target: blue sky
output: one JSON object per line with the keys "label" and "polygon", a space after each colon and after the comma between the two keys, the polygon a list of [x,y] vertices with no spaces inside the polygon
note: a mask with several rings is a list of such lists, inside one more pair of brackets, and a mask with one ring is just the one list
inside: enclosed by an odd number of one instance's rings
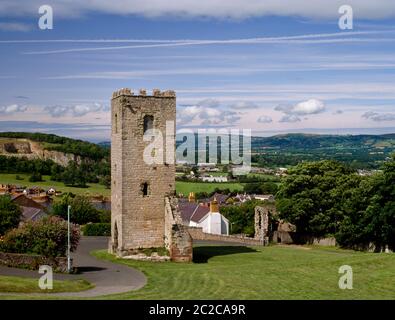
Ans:
{"label": "blue sky", "polygon": [[380,133],[395,132],[395,4],[391,1],[347,1],[354,9],[354,30],[340,30],[338,25],[340,1],[273,1],[205,1],[179,1],[91,0],[89,6],[77,1],[45,1],[54,8],[54,30],[40,30],[37,25],[39,15],[37,11],[42,2],[34,0],[4,1],[0,4],[0,130],[49,132],[95,141],[108,140],[110,97],[112,92],[123,87],[151,89],[155,88],[176,90],[177,96],[177,128],[249,128],[256,136],[288,132],[341,133]]}

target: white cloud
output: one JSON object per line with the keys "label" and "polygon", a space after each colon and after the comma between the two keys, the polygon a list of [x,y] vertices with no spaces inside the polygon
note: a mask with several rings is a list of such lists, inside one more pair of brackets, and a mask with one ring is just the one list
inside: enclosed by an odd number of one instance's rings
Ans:
{"label": "white cloud", "polygon": [[48,112],[52,117],[60,117],[64,116],[68,113],[69,109],[69,107],[63,106],[48,106],[44,108],[44,111]]}
{"label": "white cloud", "polygon": [[[53,0],[48,3],[54,7],[54,13],[61,17],[72,17],[91,12],[98,12],[122,15],[138,15],[148,17],[173,16],[184,18],[189,17],[201,17],[241,19],[255,17],[275,15],[280,16],[298,16],[308,18],[339,18],[338,8],[344,4],[344,0],[317,0],[313,1],[299,0],[251,0],[247,1],[243,0],[185,0],[181,1],[139,0],[92,0],[88,1],[72,0]],[[377,19],[395,17],[395,2],[391,0],[372,1],[368,0],[348,0],[347,4],[353,7],[355,15],[360,19]],[[9,16],[37,15],[37,8],[43,4],[41,0],[3,0],[0,4],[0,15]]]}
{"label": "white cloud", "polygon": [[44,108],[44,111],[48,112],[52,117],[62,117],[70,114],[74,117],[81,117],[86,115],[86,114],[105,111],[108,111],[109,109],[107,106],[99,103],[91,103],[89,104],[78,104],[71,106],[48,106]]}
{"label": "white cloud", "polygon": [[362,117],[366,119],[376,121],[374,122],[391,121],[395,121],[395,113],[379,113],[370,111],[363,114]]}
{"label": "white cloud", "polygon": [[257,104],[251,101],[238,101],[230,105],[230,108],[237,110],[248,109],[258,109],[259,107]]}
{"label": "white cloud", "polygon": [[227,110],[223,108],[217,100],[213,99],[206,99],[199,102],[195,105],[186,106],[177,109],[177,118],[178,124],[182,125],[191,124],[193,123],[197,125],[232,125],[239,121],[241,117],[238,112],[232,111]]}
{"label": "white cloud", "polygon": [[273,121],[271,117],[264,115],[262,116],[260,116],[257,120],[258,123],[271,123]]}
{"label": "white cloud", "polygon": [[302,115],[307,115],[320,113],[324,111],[325,111],[325,106],[323,102],[319,100],[315,99],[310,99],[308,100],[297,104],[293,107],[292,112],[293,114]]}
{"label": "white cloud", "polygon": [[4,114],[7,115],[17,113],[24,112],[27,110],[27,106],[23,105],[13,104],[12,105],[4,106],[0,106],[0,114]]}
{"label": "white cloud", "polygon": [[0,22],[0,31],[22,32],[27,32],[31,30],[32,29],[30,25],[22,23],[10,22]]}
{"label": "white cloud", "polygon": [[[100,51],[125,50],[147,48],[173,47],[209,45],[245,45],[260,44],[264,45],[277,44],[294,44],[298,45],[305,44],[307,45],[345,43],[391,43],[395,40],[391,36],[395,31],[391,29],[389,30],[347,32],[343,32],[320,34],[310,34],[291,36],[248,38],[239,39],[213,40],[204,39],[196,40],[153,40],[145,39],[141,40],[131,39],[126,39],[122,42],[130,42],[141,43],[131,45],[98,47],[68,48],[52,50],[36,51],[30,51],[23,53],[36,55],[43,54],[52,54],[81,52]],[[322,65],[323,69],[336,67],[341,69],[370,68],[371,64],[356,65],[352,63],[337,63],[333,65]],[[0,41],[0,43],[40,43],[44,42],[53,43],[65,42],[65,40],[52,40],[6,40]],[[85,40],[69,40],[66,42],[82,43],[87,42],[87,43],[96,41],[87,39]],[[352,37],[356,35],[371,36],[377,34],[381,37]],[[103,40],[104,42],[111,43],[113,42],[118,43],[123,40]],[[385,34],[390,34],[389,38],[381,36]],[[382,67],[386,67],[386,64],[378,64]]]}
{"label": "white cloud", "polygon": [[287,115],[296,117],[284,117],[283,119],[288,120],[283,122],[293,122],[300,121],[299,116],[303,116],[316,114],[321,113],[325,111],[325,105],[323,101],[316,99],[311,99],[304,101],[300,102],[294,105],[278,105],[274,110],[282,112],[287,116]]}
{"label": "white cloud", "polygon": [[300,122],[301,120],[297,115],[289,114],[285,115],[279,120],[279,122],[286,123],[291,123]]}
{"label": "white cloud", "polygon": [[92,104],[80,104],[76,105],[71,108],[73,116],[78,117],[86,115],[86,114],[94,112],[106,111],[110,110],[104,105],[99,103],[94,103]]}

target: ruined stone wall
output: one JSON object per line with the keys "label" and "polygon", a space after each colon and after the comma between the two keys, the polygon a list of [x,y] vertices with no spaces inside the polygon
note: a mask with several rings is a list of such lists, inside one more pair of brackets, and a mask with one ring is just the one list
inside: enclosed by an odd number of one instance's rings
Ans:
{"label": "ruined stone wall", "polygon": [[173,197],[166,197],[165,202],[165,246],[169,251],[171,260],[177,262],[191,262],[193,257],[193,244],[192,239],[188,231],[188,228],[183,225],[181,215],[178,209],[178,202],[177,198]]}
{"label": "ruined stone wall", "polygon": [[[171,91],[161,92],[155,89],[152,96],[147,96],[144,90],[135,96],[130,89],[123,89],[114,93],[112,100],[112,129],[111,166],[112,184],[111,189],[112,209],[112,246],[118,253],[137,248],[163,247],[165,243],[165,196],[175,194],[175,170],[174,161],[162,164],[147,164],[143,158],[144,150],[149,143],[143,140],[144,130],[144,116],[153,116],[153,128],[161,131],[165,141],[166,136],[166,122],[171,121],[175,126],[176,100],[175,93]],[[148,195],[143,195],[142,187],[144,183],[148,183]],[[170,153],[174,154],[174,142],[170,150],[164,149],[163,154]],[[174,129],[171,136],[166,137],[174,141]]]}
{"label": "ruined stone wall", "polygon": [[263,245],[263,241],[256,239],[247,237],[243,237],[231,235],[227,236],[228,235],[221,235],[205,233],[203,232],[202,228],[196,227],[185,227],[187,228],[189,233],[193,240],[194,240],[216,241],[221,242],[238,243],[250,245],[255,246],[259,246]]}
{"label": "ruined stone wall", "polygon": [[0,265],[4,265],[10,267],[26,268],[34,270],[38,270],[40,265],[48,265],[52,267],[55,272],[67,272],[67,257],[57,257],[53,258],[40,255],[24,254],[10,253],[0,252]]}
{"label": "ruined stone wall", "polygon": [[269,243],[270,234],[269,225],[271,216],[272,216],[276,214],[276,210],[274,205],[272,202],[268,202],[261,206],[256,206],[255,209],[255,233],[254,238],[261,241],[266,245],[270,244]]}
{"label": "ruined stone wall", "polygon": [[323,246],[336,246],[336,239],[332,237],[330,238],[318,238],[308,234],[295,232],[279,231],[273,231],[272,241],[273,243],[292,244],[305,244]]}

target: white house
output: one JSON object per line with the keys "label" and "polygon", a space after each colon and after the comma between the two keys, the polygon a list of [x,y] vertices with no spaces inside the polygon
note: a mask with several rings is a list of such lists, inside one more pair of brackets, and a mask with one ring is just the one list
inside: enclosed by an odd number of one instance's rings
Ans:
{"label": "white house", "polygon": [[270,201],[274,201],[274,196],[269,194],[270,195],[254,195],[254,198],[257,200],[265,201],[266,200]]}
{"label": "white house", "polygon": [[191,203],[190,202],[180,206],[181,213],[184,223],[191,227],[195,227],[202,228],[205,233],[229,235],[229,220],[219,213],[219,207],[218,202],[215,197],[214,200],[210,202],[210,206]]}
{"label": "white house", "polygon": [[228,180],[227,176],[215,176],[209,175],[211,176],[202,176],[201,179],[204,182],[228,182]]}

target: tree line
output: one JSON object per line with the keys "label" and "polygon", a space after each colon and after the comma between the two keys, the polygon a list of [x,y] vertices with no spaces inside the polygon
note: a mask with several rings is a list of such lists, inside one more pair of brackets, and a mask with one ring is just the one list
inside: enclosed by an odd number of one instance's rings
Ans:
{"label": "tree line", "polygon": [[289,170],[288,175],[283,181],[276,196],[276,205],[279,213],[279,217],[295,225],[298,232],[308,233],[317,237],[334,236],[339,244],[344,247],[355,248],[366,248],[373,244],[377,250],[382,250],[386,245],[395,248],[395,154],[391,159],[384,164],[382,170],[371,176],[360,176],[351,167],[336,161],[328,160],[301,163]]}
{"label": "tree line", "polygon": [[5,173],[20,173],[31,174],[29,181],[34,182],[41,181],[41,175],[49,175],[52,181],[57,181],[65,183],[65,185],[85,187],[87,183],[100,183],[108,187],[110,186],[111,176],[110,178],[111,171],[109,162],[105,161],[84,160],[79,164],[74,161],[70,161],[68,165],[64,167],[56,163],[52,160],[33,159],[29,159],[25,157],[9,157],[0,155],[0,172]]}

